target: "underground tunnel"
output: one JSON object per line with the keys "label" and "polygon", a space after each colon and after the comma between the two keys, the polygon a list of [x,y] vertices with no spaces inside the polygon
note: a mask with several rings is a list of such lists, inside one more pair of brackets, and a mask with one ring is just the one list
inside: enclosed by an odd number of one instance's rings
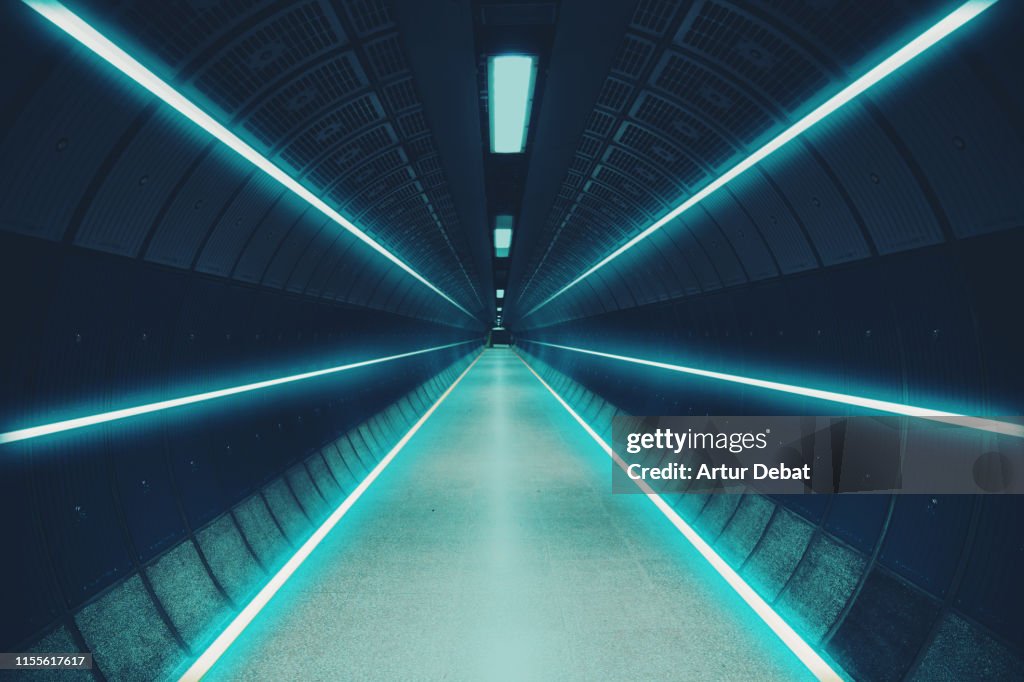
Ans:
{"label": "underground tunnel", "polygon": [[1024,680],[1024,380],[1021,259],[1024,252],[1024,5],[1016,0],[7,0],[0,11],[0,274],[4,315],[0,369],[0,680],[944,680]]}

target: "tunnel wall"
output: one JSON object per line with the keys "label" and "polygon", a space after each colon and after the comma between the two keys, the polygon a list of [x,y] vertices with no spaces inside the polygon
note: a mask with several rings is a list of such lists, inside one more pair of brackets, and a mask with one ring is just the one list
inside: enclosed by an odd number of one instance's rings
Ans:
{"label": "tunnel wall", "polygon": [[[1022,558],[1019,540],[1024,503],[1018,496],[817,495],[768,497],[751,491],[744,495],[677,494],[664,497],[810,644],[832,657],[858,680],[1015,680],[1024,675],[1024,630],[1019,619],[1024,593],[1016,569]],[[773,402],[743,402],[741,388],[700,386],[700,382],[671,373],[545,347],[519,339],[518,349],[564,399],[607,441],[611,442],[612,417],[620,415],[688,414],[677,407],[690,403],[718,408],[720,414],[781,414],[762,409]]]}
{"label": "tunnel wall", "polygon": [[[480,331],[418,319],[356,303],[341,303],[214,277],[0,232],[0,284],[11,293],[4,309],[12,331],[4,339],[5,362],[0,406],[9,424],[43,422],[166,398],[330,367],[350,361],[379,357],[483,337]],[[353,258],[344,265],[356,269],[361,263]]]}
{"label": "tunnel wall", "polygon": [[[170,418],[155,434],[141,428],[134,436],[109,433],[76,439],[73,447],[49,443],[25,447],[3,459],[3,515],[7,536],[20,545],[23,562],[5,562],[2,586],[6,614],[0,648],[12,651],[59,652],[92,651],[98,679],[132,679],[133,671],[146,670],[148,680],[180,674],[367,474],[473,359],[479,346],[474,342],[402,368],[357,379],[356,391],[334,385],[314,396],[285,398],[286,409],[236,416],[228,424],[192,413],[187,430]],[[313,433],[302,438],[303,425],[320,420]],[[61,677],[90,679],[90,672],[75,672]]]}
{"label": "tunnel wall", "polygon": [[[760,283],[593,315],[551,325],[515,330],[520,337],[821,388],[938,409],[986,415],[1015,415],[1023,413],[1019,386],[1024,385],[1024,363],[1019,352],[1020,320],[1006,305],[1019,288],[1017,256],[1024,250],[1024,229],[1017,228],[963,241],[954,248],[944,245]],[[652,394],[650,409],[667,414],[727,414],[730,409],[785,409],[794,413],[816,409],[814,402],[783,398],[755,388],[706,383],[669,396]]]}

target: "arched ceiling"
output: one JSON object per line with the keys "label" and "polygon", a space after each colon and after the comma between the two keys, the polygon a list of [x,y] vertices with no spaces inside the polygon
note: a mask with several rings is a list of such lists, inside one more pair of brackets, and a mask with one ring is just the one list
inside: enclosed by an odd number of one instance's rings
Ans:
{"label": "arched ceiling", "polygon": [[[395,19],[388,4],[321,0],[298,2],[181,0],[168,2],[67,2],[69,7],[392,252],[461,305],[479,317],[491,290],[484,234],[465,225],[441,160]],[[167,265],[322,297],[378,305],[466,324],[461,312],[361,246],[268,177],[248,167],[223,146],[68,40],[52,35],[54,54],[46,77],[27,84],[9,107],[20,111],[5,149],[12,188],[3,209],[15,231]],[[60,183],[33,190],[15,177],[26,166]],[[22,22],[38,21],[26,7],[17,7]]]}
{"label": "arched ceiling", "polygon": [[[911,0],[871,3],[849,0],[608,0],[597,13],[591,0],[528,3],[479,0],[439,5],[385,0],[69,0],[67,4],[478,318],[474,320],[369,249],[164,105],[19,5],[5,47],[11,60],[28,57],[32,66],[4,94],[0,209],[6,230],[210,276],[465,326],[493,320],[495,287],[507,289],[505,319],[520,330],[655,301],[686,297],[957,240],[1020,224],[1022,195],[1009,187],[1021,174],[1019,105],[996,58],[968,38],[954,40],[835,115],[551,304],[555,292],[901,44],[962,3],[957,0]],[[541,71],[528,148],[521,161],[497,165],[486,148],[487,93],[478,88],[488,45],[540,45]],[[511,258],[492,259],[490,224],[496,211],[518,216]],[[999,3],[985,25],[1012,24],[1013,3]],[[979,121],[993,135],[975,136]]]}
{"label": "arched ceiling", "polygon": [[[1024,211],[1020,195],[1009,187],[1021,173],[1020,123],[998,84],[988,90],[963,52],[978,41],[940,49],[835,115],[791,145],[547,305],[548,300],[570,282],[899,47],[962,4],[948,1],[892,2],[698,0],[691,2],[637,1],[570,155],[563,155],[558,187],[526,194],[522,209],[529,247],[514,254],[507,318],[521,329],[662,300],[690,296],[946,242],[1020,224]],[[539,147],[531,160],[530,174],[553,176],[553,155]],[[572,89],[572,73],[559,80],[553,64],[549,90]],[[974,166],[996,169],[997,179],[968,170]],[[981,119],[988,133],[977,135]]]}

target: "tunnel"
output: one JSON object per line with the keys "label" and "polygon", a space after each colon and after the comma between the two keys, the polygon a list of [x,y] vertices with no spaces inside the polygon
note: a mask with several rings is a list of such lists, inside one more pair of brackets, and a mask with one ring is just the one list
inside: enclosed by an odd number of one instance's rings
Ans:
{"label": "tunnel", "polygon": [[0,11],[0,274],[3,314],[0,408],[0,680],[835,680],[1024,681],[1024,274],[1024,4],[1016,0],[5,0]]}

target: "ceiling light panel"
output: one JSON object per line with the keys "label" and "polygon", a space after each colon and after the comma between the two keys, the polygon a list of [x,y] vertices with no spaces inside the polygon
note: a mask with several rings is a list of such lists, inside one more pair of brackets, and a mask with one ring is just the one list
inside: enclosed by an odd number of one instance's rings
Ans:
{"label": "ceiling light panel", "polygon": [[537,69],[537,57],[525,55],[501,55],[488,58],[488,78],[490,137],[490,148],[492,153],[503,154],[522,153],[525,149]]}

